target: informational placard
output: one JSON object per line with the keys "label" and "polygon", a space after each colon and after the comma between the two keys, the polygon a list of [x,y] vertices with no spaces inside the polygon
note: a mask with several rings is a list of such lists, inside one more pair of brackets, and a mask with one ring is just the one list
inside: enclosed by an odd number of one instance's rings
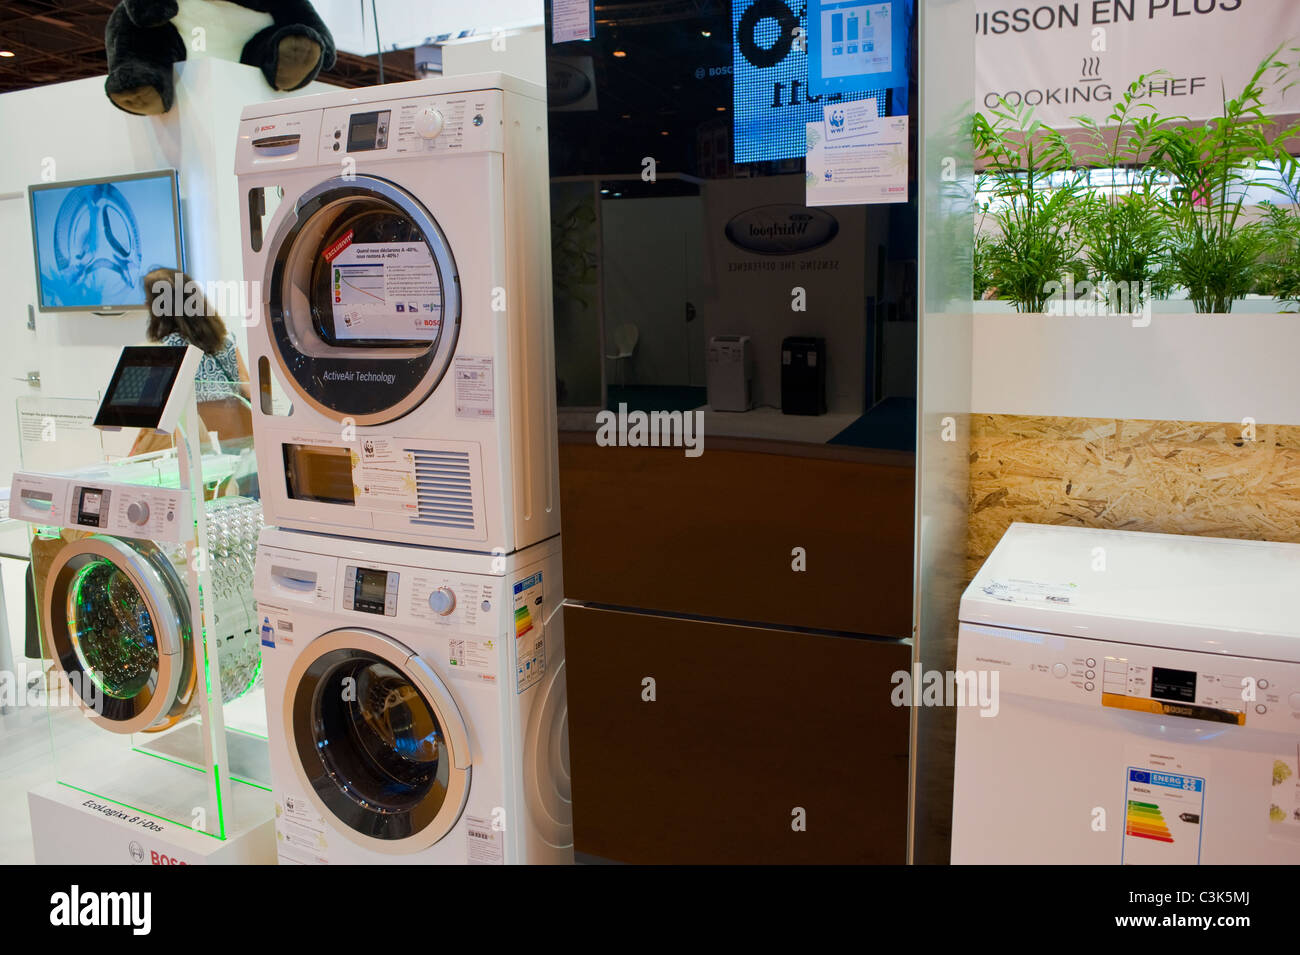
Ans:
{"label": "informational placard", "polygon": [[[1292,0],[1072,0],[1050,3],[1026,3],[1021,0],[975,0],[975,41],[978,107],[988,110],[996,107],[1000,97],[1012,105],[1024,103],[1035,108],[1035,119],[1062,129],[1079,125],[1073,118],[1083,114],[1101,122],[1138,76],[1162,70],[1140,92],[1161,113],[1203,120],[1221,113],[1223,95],[1235,96],[1262,60],[1280,44],[1293,45],[1300,36],[1300,4]],[[1300,112],[1300,90],[1274,88],[1265,97],[1273,112]]]}
{"label": "informational placard", "polygon": [[442,297],[436,266],[427,246],[421,243],[357,243],[340,241],[325,252],[331,267],[331,296],[335,338],[340,341],[371,340],[435,340],[441,326]]}
{"label": "informational placard", "polygon": [[494,385],[493,358],[489,356],[458,356],[454,363],[456,417],[474,419],[490,419],[494,417]]}
{"label": "informational placard", "polygon": [[807,124],[806,205],[814,206],[906,202],[908,195],[908,117],[874,117],[868,100],[867,104],[851,103],[826,106],[824,122]]}
{"label": "informational placard", "polygon": [[414,455],[401,447],[398,441],[381,437],[366,437],[351,451],[355,506],[377,510],[408,512],[417,509],[417,492]]}
{"label": "informational placard", "polygon": [[592,39],[594,35],[594,12],[592,0],[552,0],[552,43],[561,43]]}

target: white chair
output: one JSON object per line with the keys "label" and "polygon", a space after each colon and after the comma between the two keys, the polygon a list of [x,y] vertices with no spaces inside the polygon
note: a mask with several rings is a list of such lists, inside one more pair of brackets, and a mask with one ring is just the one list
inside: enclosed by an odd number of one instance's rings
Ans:
{"label": "white chair", "polygon": [[635,323],[628,322],[621,325],[613,330],[612,337],[615,352],[606,355],[607,359],[615,361],[619,368],[620,387],[625,385],[625,362],[633,357],[639,338],[639,329]]}

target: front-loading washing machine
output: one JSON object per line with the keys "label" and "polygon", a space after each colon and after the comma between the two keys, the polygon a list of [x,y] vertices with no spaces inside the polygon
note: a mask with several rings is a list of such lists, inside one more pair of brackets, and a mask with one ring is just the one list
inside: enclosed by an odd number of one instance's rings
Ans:
{"label": "front-loading washing machine", "polygon": [[[172,728],[199,706],[198,681],[205,679],[203,636],[192,626],[186,551],[181,541],[188,515],[189,491],[106,480],[89,468],[79,475],[16,473],[11,490],[11,515],[36,526],[30,550],[43,644],[50,661],[74,692],[74,700],[96,724],[116,734],[155,733]],[[258,501],[241,497],[223,497],[204,502],[213,592],[207,595],[218,632],[217,676],[208,681],[221,687],[221,702],[231,702],[255,687],[260,674],[260,651],[255,623],[251,577],[262,513]]]}
{"label": "front-loading washing machine", "polygon": [[948,684],[957,708],[951,861],[980,864],[1300,864],[1300,545],[1016,523],[1009,528],[961,599],[956,670]]}
{"label": "front-loading washing machine", "polygon": [[243,112],[237,148],[245,279],[260,285],[249,335],[251,373],[257,384],[253,421],[267,524],[285,528],[465,550],[511,552],[559,533],[545,90],[504,74],[483,74],[346,90],[251,106]]}
{"label": "front-loading washing machine", "polygon": [[563,634],[558,609],[562,599],[559,538],[501,557],[266,529],[258,549],[255,582],[264,664],[279,860],[288,864],[361,863],[566,863],[572,861]]}

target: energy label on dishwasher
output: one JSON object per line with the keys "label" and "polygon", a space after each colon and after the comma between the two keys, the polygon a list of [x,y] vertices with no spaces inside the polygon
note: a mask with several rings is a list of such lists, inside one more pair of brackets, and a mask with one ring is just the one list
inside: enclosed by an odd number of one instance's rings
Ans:
{"label": "energy label on dishwasher", "polygon": [[1128,766],[1124,810],[1124,830],[1121,858],[1122,864],[1156,864],[1160,865],[1199,864],[1204,810],[1205,778],[1144,767]]}

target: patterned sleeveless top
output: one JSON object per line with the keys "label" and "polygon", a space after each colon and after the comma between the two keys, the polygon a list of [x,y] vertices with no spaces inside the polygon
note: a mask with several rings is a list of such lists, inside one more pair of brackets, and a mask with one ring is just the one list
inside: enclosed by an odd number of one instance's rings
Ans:
{"label": "patterned sleeveless top", "polygon": [[[239,381],[238,362],[235,339],[228,334],[222,347],[215,355],[203,354],[195,375],[196,400],[202,402],[221,399],[239,394]],[[163,338],[159,344],[170,346],[183,346],[189,344],[180,334],[173,332]]]}

